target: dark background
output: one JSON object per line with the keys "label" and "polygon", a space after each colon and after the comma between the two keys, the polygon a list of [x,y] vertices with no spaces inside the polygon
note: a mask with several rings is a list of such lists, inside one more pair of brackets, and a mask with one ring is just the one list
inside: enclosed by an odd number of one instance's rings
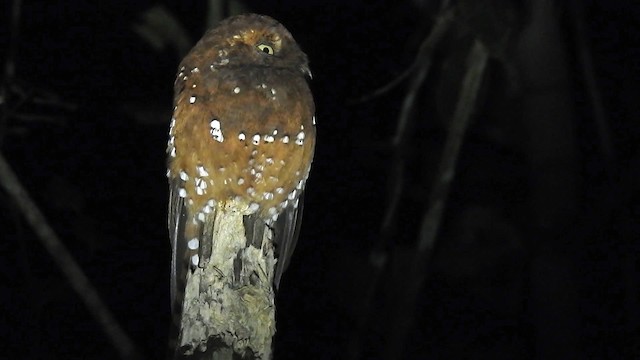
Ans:
{"label": "dark background", "polygon": [[[433,66],[412,112],[412,133],[405,146],[407,163],[400,209],[391,239],[381,237],[381,222],[388,206],[393,158],[390,144],[407,90],[407,81],[369,101],[355,101],[397,78],[414,61],[419,44],[429,34],[439,1],[247,1],[248,9],[277,18],[289,29],[311,60],[318,124],[317,150],[307,190],[301,239],[277,298],[278,330],[275,341],[275,359],[356,359],[349,354],[359,353],[365,358],[447,359],[616,359],[640,357],[638,267],[639,171],[639,6],[632,1],[583,1],[582,30],[577,30],[575,2],[558,2],[559,41],[564,51],[564,106],[571,109],[565,120],[571,131],[558,135],[551,130],[547,141],[561,143],[571,154],[549,168],[537,164],[537,136],[529,136],[538,123],[525,113],[532,98],[548,96],[558,87],[529,87],[518,56],[519,35],[535,17],[528,1],[489,1],[472,21],[461,20],[434,52]],[[144,12],[160,4],[182,24],[192,44],[205,32],[207,6],[204,1],[63,1],[23,0],[19,39],[15,53],[16,77],[3,79],[3,121],[0,130],[0,150],[145,358],[163,358],[169,327],[169,242],[166,228],[167,192],[165,152],[174,78],[181,55],[175,46],[154,47],[132,29],[135,24],[144,24]],[[0,191],[0,340],[0,359],[111,359],[119,356],[6,193]],[[480,38],[494,47],[475,115],[465,138],[433,256],[419,265],[427,277],[410,310],[412,322],[399,349],[389,339],[401,331],[394,314],[403,307],[403,290],[415,280],[403,265],[413,257],[418,231],[458,93],[471,38]],[[9,55],[11,0],[0,7],[0,54],[5,66]],[[369,260],[373,249],[388,260],[377,276]],[[594,67],[585,72],[579,39],[586,41]],[[587,78],[594,78],[599,92],[594,100]],[[503,45],[491,26],[511,36]],[[539,173],[559,174],[557,185],[543,177]],[[537,109],[553,118],[554,109]],[[549,213],[551,225],[540,222]],[[539,183],[548,181],[550,194]],[[374,282],[373,296],[365,296]],[[601,101],[604,113],[594,110]]]}

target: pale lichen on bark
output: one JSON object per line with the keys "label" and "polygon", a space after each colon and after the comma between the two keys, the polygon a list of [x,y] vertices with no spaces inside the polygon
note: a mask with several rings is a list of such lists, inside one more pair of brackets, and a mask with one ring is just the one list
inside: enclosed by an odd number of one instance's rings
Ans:
{"label": "pale lichen on bark", "polygon": [[205,351],[211,340],[215,340],[239,355],[259,359],[271,359],[271,340],[275,333],[275,312],[273,282],[275,260],[273,247],[268,230],[264,232],[261,249],[248,245],[241,212],[229,211],[216,211],[213,232],[212,254],[205,266],[188,273],[181,323],[180,346],[183,354],[189,355],[196,351]]}

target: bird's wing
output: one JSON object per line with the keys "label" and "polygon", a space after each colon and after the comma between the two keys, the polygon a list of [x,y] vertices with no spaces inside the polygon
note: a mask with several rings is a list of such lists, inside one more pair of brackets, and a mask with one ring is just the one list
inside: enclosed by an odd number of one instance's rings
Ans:
{"label": "bird's wing", "polygon": [[186,276],[185,272],[188,268],[188,264],[183,264],[186,257],[187,243],[185,236],[185,229],[187,216],[187,212],[184,202],[184,198],[179,196],[179,190],[182,185],[181,179],[177,178],[170,179],[170,191],[168,209],[168,228],[170,237],[172,252],[170,289],[172,309],[174,314],[179,314],[182,301]]}
{"label": "bird's wing", "polygon": [[278,258],[275,271],[274,284],[277,290],[283,273],[287,268],[296,245],[300,231],[303,208],[303,193],[302,190],[296,199],[289,201],[291,202],[283,211],[273,225],[274,237],[274,241]]}

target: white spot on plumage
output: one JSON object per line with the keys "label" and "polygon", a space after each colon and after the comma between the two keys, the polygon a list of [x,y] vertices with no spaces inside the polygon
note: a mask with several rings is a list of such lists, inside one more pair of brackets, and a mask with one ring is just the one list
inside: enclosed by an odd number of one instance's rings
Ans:
{"label": "white spot on plumage", "polygon": [[249,212],[253,213],[257,211],[259,208],[259,204],[255,203],[251,203],[248,208]]}
{"label": "white spot on plumage", "polygon": [[256,192],[256,190],[252,187],[248,187],[246,191],[250,196],[254,196]]}
{"label": "white spot on plumage", "polygon": [[294,200],[297,196],[297,190],[294,189],[291,193],[288,194],[287,198],[290,200]]}
{"label": "white spot on plumage", "polygon": [[315,127],[316,123],[316,118],[315,114],[312,118],[312,123]]}
{"label": "white spot on plumage", "polygon": [[274,196],[273,193],[269,192],[266,192],[263,194],[263,198],[266,200],[272,200]]}
{"label": "white spot on plumage", "polygon": [[180,171],[180,179],[184,180],[182,181],[187,181],[189,178],[188,174],[184,171],[182,171],[184,170]]}
{"label": "white spot on plumage", "polygon": [[267,143],[271,143],[275,140],[274,136],[270,135],[265,135],[264,137],[264,141]]}
{"label": "white spot on plumage", "polygon": [[198,195],[202,195],[206,192],[207,184],[207,183],[200,178],[196,176],[195,181],[195,188],[196,192]]}
{"label": "white spot on plumage", "polygon": [[186,189],[182,188],[181,187],[178,191],[178,193],[181,198],[185,198],[187,197],[187,193]]}
{"label": "white spot on plumage", "polygon": [[200,71],[198,67],[194,67],[191,71],[191,73],[198,73]]}
{"label": "white spot on plumage", "polygon": [[213,207],[214,207],[216,203],[215,200],[211,199],[209,199],[207,203],[208,206]]}
{"label": "white spot on plumage", "polygon": [[191,262],[193,265],[194,266],[198,266],[199,262],[199,258],[198,254],[196,254],[191,257]]}
{"label": "white spot on plumage", "polygon": [[201,213],[198,213],[197,218],[200,222],[204,222],[206,217],[204,213],[203,212],[199,212]]}
{"label": "white spot on plumage", "polygon": [[167,169],[166,173],[166,177],[169,178],[170,178],[171,174],[171,170],[169,169]]}
{"label": "white spot on plumage", "polygon": [[189,249],[194,250],[198,249],[199,245],[199,239],[197,238],[192,238],[194,239],[189,240],[187,245]]}
{"label": "white spot on plumage", "polygon": [[176,151],[175,147],[172,147],[170,155],[172,157],[176,157]]}
{"label": "white spot on plumage", "polygon": [[279,187],[275,189],[275,192],[278,194],[282,194],[284,193],[284,189],[281,187]]}
{"label": "white spot on plumage", "polygon": [[260,141],[260,136],[259,134],[255,134],[252,139],[254,140],[252,141],[254,145],[258,145]]}
{"label": "white spot on plumage", "polygon": [[204,189],[208,188],[207,187],[207,183],[200,178],[195,178],[195,183],[196,187]]}
{"label": "white spot on plumage", "polygon": [[265,159],[265,162],[269,165],[273,165],[274,163],[274,162],[273,158],[269,157]]}
{"label": "white spot on plumage", "polygon": [[196,101],[196,96],[191,96],[189,99],[190,104],[194,104]]}
{"label": "white spot on plumage", "polygon": [[245,134],[242,132],[241,131],[238,135],[238,139],[241,141],[244,141],[246,138]]}
{"label": "white spot on plumage", "polygon": [[220,120],[214,119],[210,122],[210,133],[213,139],[219,142],[223,142],[224,140],[223,132],[222,132]]}
{"label": "white spot on plumage", "polygon": [[235,87],[233,90],[234,93],[237,94],[240,92],[240,87]]}
{"label": "white spot on plumage", "polygon": [[303,145],[304,143],[305,134],[304,131],[300,131],[297,135],[296,137],[296,141],[295,141],[297,145]]}
{"label": "white spot on plumage", "polygon": [[245,183],[245,182],[244,178],[240,177],[239,179],[238,177],[237,184],[240,185],[241,185]]}
{"label": "white spot on plumage", "polygon": [[[213,63],[215,65],[225,65],[229,63],[228,54],[228,52],[227,51],[223,49],[218,51],[218,61]],[[213,64],[212,66],[212,70],[214,70]]]}
{"label": "white spot on plumage", "polygon": [[196,168],[199,176],[204,177],[210,176],[207,170],[201,165],[198,165]]}
{"label": "white spot on plumage", "polygon": [[288,135],[284,135],[281,140],[283,144],[284,143],[289,143],[289,137]]}

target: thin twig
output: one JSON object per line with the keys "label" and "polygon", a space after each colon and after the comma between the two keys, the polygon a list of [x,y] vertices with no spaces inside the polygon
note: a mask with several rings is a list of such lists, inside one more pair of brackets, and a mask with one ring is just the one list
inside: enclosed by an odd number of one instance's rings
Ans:
{"label": "thin twig", "polygon": [[488,58],[488,50],[477,40],[471,50],[468,60],[468,69],[462,84],[461,91],[450,128],[435,182],[431,192],[428,208],[422,222],[418,247],[418,252],[430,252],[433,248],[441,219],[445,203],[447,199],[451,183],[454,177],[457,162],[462,144],[472,113],[475,109],[475,105],[479,89],[482,81]]}
{"label": "thin twig", "polygon": [[404,292],[396,298],[400,301],[393,307],[397,312],[389,332],[389,345],[385,348],[386,358],[396,358],[401,353],[409,332],[413,325],[418,299],[427,277],[425,271],[430,261],[451,184],[454,177],[457,160],[472,113],[475,108],[478,93],[484,74],[489,55],[488,51],[480,41],[476,40],[468,57],[467,65],[468,69],[463,80],[460,94],[449,130],[439,167],[429,199],[427,210],[423,218],[419,236],[418,246],[406,279],[410,281]]}
{"label": "thin twig", "polygon": [[139,359],[138,353],[133,343],[116,321],[104,302],[100,298],[97,291],[50,226],[42,213],[26,191],[2,154],[0,152],[0,186],[9,194],[40,240],[68,280],[72,287],[85,304],[90,312],[102,327],[122,359]]}
{"label": "thin twig", "polygon": [[614,162],[615,157],[611,133],[609,128],[608,121],[599,89],[597,85],[592,55],[586,37],[586,30],[584,10],[584,6],[581,1],[571,0],[568,7],[572,13],[573,23],[578,54],[578,58],[582,71],[585,84],[590,100],[599,136],[601,150],[610,176]]}
{"label": "thin twig", "polygon": [[[425,66],[424,59],[430,59],[435,46],[441,39],[448,29],[453,16],[453,10],[449,9],[439,14],[436,18],[436,22],[430,35],[423,40],[415,57],[410,66],[390,82],[368,94],[356,99],[350,101],[350,104],[357,104],[366,102],[385,94],[400,84],[412,74]],[[416,79],[411,83],[417,83]]]}
{"label": "thin twig", "polygon": [[[393,155],[391,175],[391,188],[388,197],[388,205],[381,227],[381,234],[370,255],[370,264],[372,268],[357,319],[358,322],[353,333],[347,359],[355,360],[360,358],[362,346],[362,335],[366,333],[365,329],[368,323],[375,293],[383,270],[386,264],[387,257],[386,248],[394,239],[394,230],[400,202],[403,192],[407,136],[409,123],[415,107],[416,99],[422,87],[429,72],[432,61],[432,54],[436,46],[447,32],[452,22],[453,10],[443,10],[438,16],[431,33],[422,44],[414,64],[419,65],[416,76],[411,80],[398,117],[398,122],[394,136],[391,140]],[[415,70],[412,64],[411,71]]]}
{"label": "thin twig", "polygon": [[381,230],[382,235],[376,248],[381,249],[385,248],[393,236],[393,231],[391,231],[395,223],[403,187],[404,179],[405,148],[407,144],[406,140],[410,121],[415,107],[416,99],[430,69],[432,61],[432,53],[436,46],[450,27],[452,18],[451,19],[452,11],[446,11],[438,19],[431,34],[423,44],[420,54],[420,62],[422,65],[410,85],[401,107],[395,133],[391,141],[394,152],[394,159],[392,163],[396,169],[391,173],[396,175],[392,178],[392,187],[389,197],[389,205],[385,214]]}

